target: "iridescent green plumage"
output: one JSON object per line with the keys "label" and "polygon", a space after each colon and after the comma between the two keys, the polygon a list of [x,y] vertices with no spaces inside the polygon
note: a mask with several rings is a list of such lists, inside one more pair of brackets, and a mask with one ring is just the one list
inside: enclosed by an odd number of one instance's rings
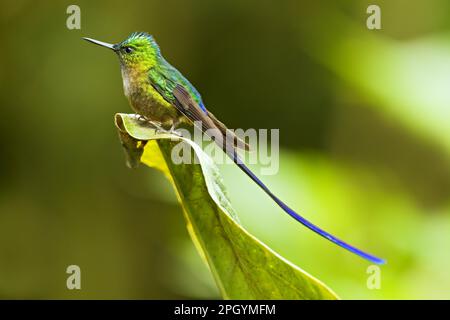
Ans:
{"label": "iridescent green plumage", "polygon": [[162,57],[159,47],[151,36],[145,33],[133,33],[124,41],[116,45],[116,51],[120,60],[125,94],[128,98],[133,109],[141,115],[153,121],[157,121],[165,124],[178,121],[182,119],[182,114],[174,105],[175,98],[173,92],[177,84],[183,84],[199,105],[203,104],[200,96],[190,83],[173,67]]}

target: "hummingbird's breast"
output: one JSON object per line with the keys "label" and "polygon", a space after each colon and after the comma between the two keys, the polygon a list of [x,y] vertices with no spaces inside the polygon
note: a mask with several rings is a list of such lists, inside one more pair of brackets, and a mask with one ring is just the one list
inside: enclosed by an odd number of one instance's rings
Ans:
{"label": "hummingbird's breast", "polygon": [[165,123],[170,122],[180,116],[180,115],[176,108],[164,99],[156,90],[152,85],[146,72],[122,67],[122,73],[124,93],[128,99],[131,106],[134,111],[139,114],[150,120]]}

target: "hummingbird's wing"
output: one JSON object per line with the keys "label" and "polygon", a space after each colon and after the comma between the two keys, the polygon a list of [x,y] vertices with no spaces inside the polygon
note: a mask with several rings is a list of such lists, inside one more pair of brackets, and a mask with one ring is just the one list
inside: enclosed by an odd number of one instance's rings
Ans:
{"label": "hummingbird's wing", "polygon": [[[201,105],[198,100],[188,90],[184,84],[168,72],[162,72],[156,69],[151,69],[149,72],[149,79],[152,85],[164,99],[170,103],[182,114],[196,125],[203,132],[213,136],[214,139],[216,139],[216,143],[223,147],[225,146],[224,142],[232,143],[234,147],[249,150],[249,145],[240,139],[212,114],[203,107]],[[228,142],[226,138],[228,134],[230,138]],[[210,130],[216,130],[215,132]]]}

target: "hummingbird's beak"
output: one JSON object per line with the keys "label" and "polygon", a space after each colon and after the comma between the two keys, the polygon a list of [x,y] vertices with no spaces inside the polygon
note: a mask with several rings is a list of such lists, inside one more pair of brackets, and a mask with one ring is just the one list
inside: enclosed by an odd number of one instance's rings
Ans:
{"label": "hummingbird's beak", "polygon": [[83,39],[90,42],[98,45],[104,47],[114,50],[115,50],[115,48],[113,44],[106,43],[104,42],[89,38],[83,37]]}

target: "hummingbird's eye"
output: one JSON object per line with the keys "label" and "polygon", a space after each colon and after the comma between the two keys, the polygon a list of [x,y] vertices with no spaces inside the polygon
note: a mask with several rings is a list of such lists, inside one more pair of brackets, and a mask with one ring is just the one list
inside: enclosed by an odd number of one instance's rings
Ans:
{"label": "hummingbird's eye", "polygon": [[128,54],[133,52],[133,48],[129,47],[124,47],[124,52]]}

